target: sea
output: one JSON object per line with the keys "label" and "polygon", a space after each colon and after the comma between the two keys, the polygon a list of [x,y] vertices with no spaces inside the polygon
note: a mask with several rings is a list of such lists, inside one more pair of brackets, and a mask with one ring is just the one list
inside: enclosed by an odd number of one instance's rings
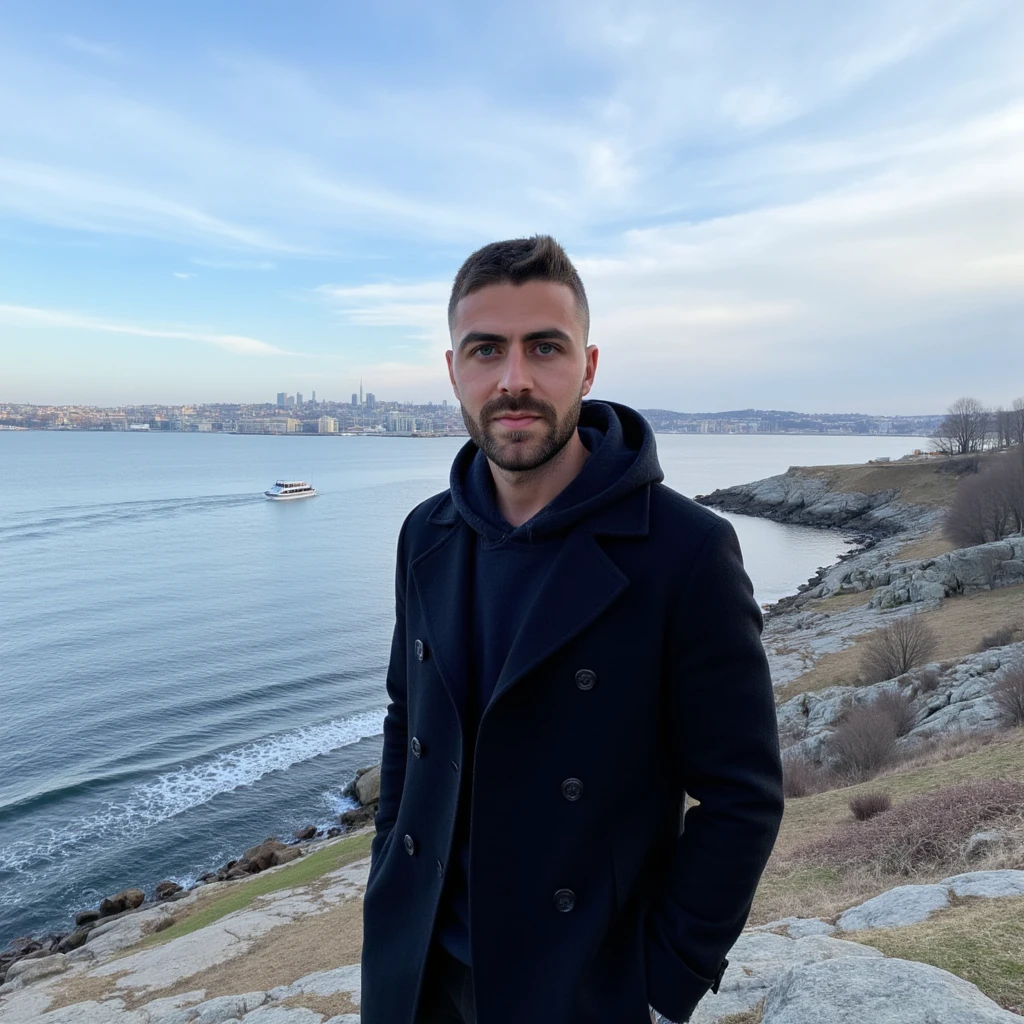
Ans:
{"label": "sea", "polygon": [[[265,436],[152,432],[0,432],[0,947],[16,936],[68,929],[74,913],[121,889],[169,879],[185,885],[272,834],[286,840],[302,825],[330,826],[353,802],[341,795],[359,767],[379,761],[386,703],[385,676],[393,624],[395,542],[404,516],[417,502],[446,487],[451,461],[465,438]],[[656,440],[667,483],[688,496],[777,474],[794,465],[854,463],[924,447],[925,438],[779,435],[665,435]],[[775,602],[848,549],[849,541],[838,533],[732,515],[759,602]],[[290,502],[269,502],[262,494],[276,479],[311,479],[319,496]]]}

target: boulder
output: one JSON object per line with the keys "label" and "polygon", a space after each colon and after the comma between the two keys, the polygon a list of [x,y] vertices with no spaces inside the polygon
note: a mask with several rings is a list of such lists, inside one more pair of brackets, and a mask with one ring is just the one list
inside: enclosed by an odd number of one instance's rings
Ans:
{"label": "boulder", "polygon": [[302,828],[296,832],[296,838],[300,841],[307,841],[315,838],[318,830],[315,825],[311,824]]}
{"label": "boulder", "polygon": [[240,861],[245,862],[246,869],[251,873],[259,872],[272,865],[274,853],[288,848],[275,837],[269,837],[261,844],[245,851]]}
{"label": "boulder", "polygon": [[765,1000],[762,1024],[946,1024],[1020,1024],[1021,1018],[1001,1008],[972,984],[950,973],[923,963],[885,958],[865,960],[852,957],[844,957],[792,968],[770,989]]}
{"label": "boulder", "polygon": [[62,940],[58,945],[59,952],[63,953],[67,953],[77,949],[84,945],[87,940],[90,933],[96,925],[96,922],[90,922],[85,924],[73,931]]}
{"label": "boulder", "polygon": [[111,897],[105,898],[101,903],[99,909],[100,916],[104,917],[130,910],[135,909],[142,905],[145,900],[145,893],[140,889],[132,888],[123,891]]}
{"label": "boulder", "polygon": [[92,922],[97,921],[101,915],[99,909],[86,909],[77,913],[75,917],[75,923],[77,927]]}
{"label": "boulder", "polygon": [[957,896],[965,897],[969,896],[995,898],[1024,895],[1024,870],[1002,869],[1004,870],[976,871],[949,877],[943,880],[938,884],[949,887]]}
{"label": "boulder", "polygon": [[339,823],[349,828],[353,828],[372,823],[376,814],[377,804],[373,804],[367,807],[360,807],[344,811],[339,817]]}
{"label": "boulder", "polygon": [[842,931],[856,931],[873,928],[898,927],[923,921],[932,913],[949,905],[948,888],[943,884],[929,885],[907,885],[896,887],[843,912],[836,922]]}
{"label": "boulder", "polygon": [[155,890],[156,900],[166,900],[178,893],[183,891],[183,887],[172,881],[167,880],[157,883]]}
{"label": "boulder", "polygon": [[302,850],[298,847],[293,846],[278,850],[273,853],[271,860],[272,866],[278,866],[292,862],[302,856]]}
{"label": "boulder", "polygon": [[973,860],[983,856],[1000,846],[1006,837],[1002,832],[991,830],[983,830],[972,834],[965,845],[964,852],[967,860]]}
{"label": "boulder", "polygon": [[375,765],[356,780],[355,787],[355,795],[361,805],[365,806],[379,800],[380,788],[380,765]]}
{"label": "boulder", "polygon": [[27,984],[35,980],[64,972],[67,968],[67,962],[65,956],[58,952],[39,958],[24,958],[11,965],[7,972],[6,979],[7,983],[20,979],[22,984]]}

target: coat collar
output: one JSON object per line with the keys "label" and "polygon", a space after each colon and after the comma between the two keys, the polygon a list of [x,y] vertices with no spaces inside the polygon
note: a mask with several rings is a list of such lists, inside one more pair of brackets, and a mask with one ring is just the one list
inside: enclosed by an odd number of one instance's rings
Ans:
{"label": "coat collar", "polygon": [[[544,585],[536,594],[497,681],[490,704],[582,632],[628,588],[629,581],[596,539],[600,536],[645,536],[649,527],[650,484],[637,489],[567,532]],[[462,520],[446,492],[427,518],[435,526],[449,528],[436,544],[414,560],[411,568],[424,613],[429,643],[442,680],[450,694],[463,726],[460,696],[468,685],[468,654],[464,631],[471,628],[469,570],[476,538],[472,529]]]}

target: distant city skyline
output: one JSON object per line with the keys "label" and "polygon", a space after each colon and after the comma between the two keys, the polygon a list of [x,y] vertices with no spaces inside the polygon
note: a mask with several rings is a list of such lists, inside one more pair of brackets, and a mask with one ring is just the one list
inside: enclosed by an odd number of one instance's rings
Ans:
{"label": "distant city skyline", "polygon": [[360,378],[414,403],[451,396],[444,364],[449,284],[467,253],[496,238],[551,232],[576,260],[591,299],[593,341],[602,351],[593,395],[644,408],[798,408],[933,413],[965,393],[994,406],[1021,393],[1024,376],[1024,4],[1016,0],[868,0],[856,5],[740,0],[728,5],[640,0],[527,0],[513,7],[467,3],[262,6],[241,19],[233,8],[183,0],[175,6],[40,2],[9,7],[0,45],[0,253],[0,400],[60,404],[247,402],[278,391],[345,398]]}

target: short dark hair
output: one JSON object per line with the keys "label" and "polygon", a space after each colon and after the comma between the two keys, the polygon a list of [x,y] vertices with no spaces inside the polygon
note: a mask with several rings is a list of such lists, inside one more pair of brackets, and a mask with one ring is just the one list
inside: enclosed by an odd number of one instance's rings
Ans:
{"label": "short dark hair", "polygon": [[448,322],[450,331],[453,326],[456,307],[462,298],[488,285],[506,282],[517,285],[533,280],[548,281],[567,285],[573,292],[585,342],[589,333],[589,306],[582,280],[562,246],[551,235],[535,235],[529,238],[514,239],[489,243],[471,254],[463,263],[455,277],[448,307]]}

